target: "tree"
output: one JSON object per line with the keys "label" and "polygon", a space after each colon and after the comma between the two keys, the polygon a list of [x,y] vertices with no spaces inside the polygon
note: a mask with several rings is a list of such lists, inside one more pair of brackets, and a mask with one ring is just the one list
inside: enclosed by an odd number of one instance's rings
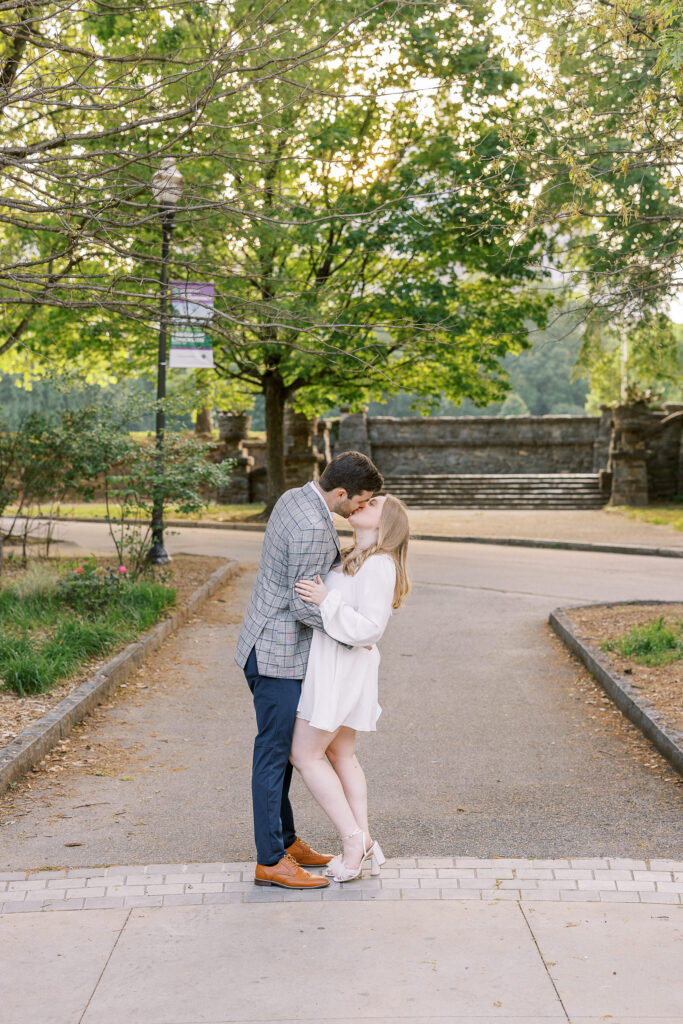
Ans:
{"label": "tree", "polygon": [[158,229],[149,180],[161,156],[172,152],[187,182],[177,221],[171,276],[214,279],[218,294],[212,328],[220,372],[233,392],[238,385],[265,394],[272,504],[283,485],[282,420],[287,399],[306,409],[336,398],[358,402],[376,392],[410,387],[425,396],[466,395],[479,404],[503,397],[507,384],[499,362],[506,352],[528,345],[525,318],[542,321],[546,303],[524,288],[541,235],[532,229],[512,252],[506,238],[517,218],[513,193],[524,180],[524,163],[506,171],[507,195],[490,189],[491,171],[504,157],[501,129],[514,112],[519,73],[506,71],[493,50],[486,6],[471,10],[452,4],[354,0],[268,5],[184,2],[150,10],[133,0],[114,10],[81,0],[76,6],[38,7],[14,4],[15,20],[6,30],[4,118],[16,129],[12,143],[0,150],[6,181],[5,228],[8,258],[0,273],[0,297],[9,325],[0,349],[113,374],[149,365],[157,313]]}
{"label": "tree", "polygon": [[[502,122],[494,102],[516,82],[490,51],[490,33],[484,19],[441,4],[440,16],[394,23],[390,39],[397,52],[390,65],[382,66],[383,31],[372,40],[372,59],[359,67],[338,64],[306,69],[308,88],[292,86],[292,75],[274,96],[274,84],[251,97],[254,119],[270,123],[273,140],[247,139],[234,180],[236,189],[259,198],[264,216],[248,225],[230,222],[216,250],[230,253],[235,266],[229,305],[224,302],[221,313],[235,323],[231,334],[220,337],[218,372],[265,396],[270,507],[284,488],[283,415],[286,402],[309,414],[343,401],[357,406],[373,396],[410,389],[428,400],[466,395],[480,405],[504,396],[507,385],[500,358],[528,344],[525,318],[543,322],[548,299],[526,285],[533,274],[529,257],[542,238],[532,230],[512,255],[503,237],[517,214],[513,203],[484,187],[493,161],[500,157]],[[429,74],[433,93],[429,108],[411,86]],[[393,91],[399,98],[389,102],[382,96]],[[263,146],[268,160],[263,174]]]}
{"label": "tree", "polygon": [[[521,62],[531,74],[522,116],[508,128],[512,159],[522,159],[531,170],[522,204],[528,210],[527,225],[544,227],[548,236],[547,255],[583,307],[586,325],[583,366],[614,365],[617,386],[623,397],[631,384],[638,391],[638,381],[627,376],[655,360],[671,370],[671,330],[661,321],[669,301],[681,283],[681,256],[683,237],[683,180],[680,174],[680,153],[683,140],[683,88],[680,40],[683,11],[678,3],[607,0],[518,3],[509,0],[508,7],[516,35],[508,56],[512,65]],[[614,359],[615,339],[623,357]]]}
{"label": "tree", "polygon": [[616,330],[608,323],[602,323],[596,331],[593,318],[584,343],[579,363],[580,368],[590,382],[589,410],[596,413],[602,405],[614,405],[644,402],[680,401],[683,375],[683,346],[681,342],[681,331],[663,314],[650,316],[646,323],[635,326],[628,335]]}
{"label": "tree", "polygon": [[550,322],[545,330],[531,332],[532,348],[518,356],[507,357],[504,364],[509,376],[514,393],[519,395],[533,415],[563,414],[581,414],[584,409],[588,388],[586,382],[580,379],[576,367],[583,340],[583,317],[581,311],[567,309],[560,312],[554,309],[549,318]]}
{"label": "tree", "polygon": [[0,305],[3,315],[0,356],[14,352],[21,343],[35,358],[114,372],[130,366],[131,356],[149,348],[158,316],[159,230],[150,181],[163,155],[173,152],[186,169],[189,187],[185,195],[186,250],[173,266],[179,277],[195,272],[196,233],[220,214],[261,217],[247,196],[226,196],[226,177],[235,135],[268,131],[248,114],[248,98],[243,104],[244,122],[230,114],[250,92],[286,78],[302,65],[341,55],[363,44],[366,34],[405,6],[403,0],[333,0],[312,6],[299,0],[286,0],[273,10],[268,3],[176,0],[166,7],[151,7],[137,0],[127,0],[113,8],[91,0],[52,4],[7,0],[0,32],[0,171],[3,189],[0,204]]}
{"label": "tree", "polygon": [[[576,365],[582,343],[583,317],[579,310],[573,313],[553,310],[549,316],[549,322],[545,330],[530,329],[531,347],[519,353],[508,353],[501,362],[512,389],[503,402],[492,403],[483,407],[477,407],[467,399],[457,406],[443,397],[434,410],[435,414],[447,416],[465,416],[480,415],[489,416],[512,415],[512,400],[516,399],[517,414],[546,415],[568,414],[579,415],[583,413],[589,388]],[[371,403],[370,412],[375,415],[405,416],[418,415],[414,408],[417,396],[404,393],[393,399],[389,399],[383,404]]]}

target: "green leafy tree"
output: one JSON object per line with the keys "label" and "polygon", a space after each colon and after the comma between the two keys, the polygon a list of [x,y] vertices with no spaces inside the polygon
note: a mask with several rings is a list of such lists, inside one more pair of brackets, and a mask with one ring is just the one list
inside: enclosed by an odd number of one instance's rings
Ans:
{"label": "green leafy tree", "polygon": [[227,484],[232,464],[227,461],[216,465],[208,460],[205,447],[197,439],[173,435],[168,435],[163,470],[160,475],[155,465],[155,450],[152,445],[136,442],[127,434],[118,431],[117,435],[107,434],[112,446],[107,453],[102,449],[100,479],[104,490],[107,523],[120,562],[125,564],[132,578],[136,579],[150,569],[148,557],[151,535],[152,510],[156,494],[161,493],[164,506],[173,506],[182,517],[198,513],[208,505],[208,495]]}
{"label": "green leafy tree", "polygon": [[586,382],[580,378],[581,374],[577,364],[583,341],[584,325],[581,311],[561,310],[552,310],[546,329],[532,331],[530,335],[532,347],[518,356],[507,356],[504,365],[514,392],[523,400],[532,415],[566,414],[581,414],[584,410],[588,389]]}
{"label": "green leafy tree", "polygon": [[643,401],[657,403],[664,401],[680,401],[683,396],[680,385],[683,378],[683,348],[680,332],[665,315],[655,315],[631,330],[628,335],[615,331],[610,324],[602,324],[597,332],[592,323],[581,353],[580,366],[590,383],[589,410],[597,413],[601,405],[616,406],[620,404]]}
{"label": "green leafy tree", "polygon": [[40,515],[48,556],[52,540],[54,521],[62,501],[69,495],[88,497],[92,492],[99,467],[92,462],[97,443],[96,429],[97,411],[91,407],[72,411],[67,410],[58,415],[35,411],[22,416],[15,430],[10,430],[6,424],[0,426],[0,515],[12,504],[12,516],[6,531],[8,537],[20,531],[22,542],[22,557],[26,561],[28,540],[36,524],[33,514]]}
{"label": "green leafy tree", "polygon": [[[234,184],[244,193],[259,196],[265,216],[244,230],[242,224],[228,223],[221,242],[236,264],[230,304],[223,303],[220,313],[236,323],[217,343],[218,373],[264,395],[268,453],[269,506],[284,487],[283,414],[286,402],[311,414],[341,402],[357,406],[376,395],[412,391],[433,406],[442,392],[456,399],[466,395],[480,405],[504,396],[508,384],[500,362],[505,353],[527,346],[527,320],[543,322],[549,300],[526,285],[533,276],[529,257],[542,240],[533,230],[512,255],[504,237],[517,218],[514,204],[482,185],[502,151],[501,132],[505,124],[492,100],[516,83],[490,52],[491,37],[484,19],[444,5],[440,15],[393,24],[390,39],[381,31],[374,40],[375,60],[361,66],[363,82],[352,65],[329,64],[307,70],[309,90],[286,83],[253,94],[254,117],[272,124],[272,140],[247,138]],[[434,95],[428,104],[409,87],[429,74]],[[399,51],[389,66],[380,59],[389,40]],[[265,176],[261,162],[264,145],[269,157]],[[522,167],[509,180],[524,180]],[[248,323],[241,317],[245,308],[253,312]],[[388,103],[384,95],[394,92],[400,98]]]}
{"label": "green leafy tree", "polygon": [[2,180],[0,231],[0,307],[3,313],[0,355],[15,355],[3,368],[25,370],[21,352],[82,369],[84,374],[117,374],[137,359],[147,368],[158,318],[159,224],[150,181],[163,156],[174,152],[188,179],[182,206],[187,230],[173,270],[181,278],[207,266],[201,259],[203,231],[227,213],[247,221],[262,216],[249,195],[232,192],[231,161],[239,166],[240,137],[255,134],[265,140],[270,134],[268,123],[254,119],[249,96],[325,59],[340,59],[363,44],[367,35],[404,8],[401,0],[333,0],[317,5],[288,0],[277,6],[243,0],[207,4],[178,0],[169,7],[152,7],[137,0],[126,0],[115,9],[87,0],[63,6],[10,0],[4,6],[0,48],[0,173]]}
{"label": "green leafy tree", "polygon": [[[667,377],[672,368],[670,330],[661,319],[681,282],[683,183],[680,172],[680,154],[683,141],[683,90],[680,43],[683,12],[680,3],[589,0],[581,5],[568,0],[519,4],[509,0],[507,10],[515,41],[509,45],[509,62],[527,68],[530,77],[518,119],[509,127],[510,159],[522,159],[531,172],[519,202],[528,226],[543,225],[548,237],[547,255],[585,312],[586,329],[582,364],[599,384],[595,393],[619,395],[644,392],[653,375]],[[629,350],[620,361],[615,352]]]}
{"label": "green leafy tree", "polygon": [[[17,5],[5,36],[5,123],[15,126],[12,142],[0,148],[0,171],[6,176],[5,263],[0,269],[0,304],[5,310],[5,369],[31,373],[31,360],[70,365],[95,378],[134,372],[153,363],[158,310],[159,225],[149,181],[162,156],[172,153],[187,183],[177,214],[170,277],[214,280],[217,294],[212,330],[227,405],[246,401],[243,392],[265,395],[271,506],[284,485],[282,429],[285,402],[310,411],[339,400],[359,403],[374,394],[408,388],[428,401],[465,395],[480,406],[504,397],[508,384],[500,359],[527,346],[527,321],[543,322],[548,298],[525,286],[535,277],[544,234],[532,225],[512,248],[508,240],[519,224],[516,195],[529,177],[528,160],[508,161],[505,126],[517,117],[521,72],[506,70],[491,35],[489,6],[329,0],[317,5],[287,0],[275,8],[250,2],[203,4],[180,2],[156,9],[131,0],[115,10],[82,0],[68,9]],[[201,405],[216,396],[215,383],[194,376]]]}

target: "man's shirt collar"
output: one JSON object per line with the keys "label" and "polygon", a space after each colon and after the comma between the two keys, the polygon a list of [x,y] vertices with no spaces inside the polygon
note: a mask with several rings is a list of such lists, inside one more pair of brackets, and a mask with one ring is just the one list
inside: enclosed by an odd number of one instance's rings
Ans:
{"label": "man's shirt collar", "polygon": [[322,494],[316,485],[312,480],[309,485],[313,490],[318,497],[325,509],[328,514],[331,521],[333,521],[333,515]]}

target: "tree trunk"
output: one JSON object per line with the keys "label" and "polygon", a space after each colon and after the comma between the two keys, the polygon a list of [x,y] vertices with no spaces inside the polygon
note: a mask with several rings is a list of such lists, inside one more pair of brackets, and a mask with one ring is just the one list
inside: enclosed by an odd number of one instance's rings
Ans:
{"label": "tree trunk", "polygon": [[195,427],[195,433],[198,435],[206,435],[212,433],[212,424],[211,409],[208,407],[203,407],[196,410]]}
{"label": "tree trunk", "polygon": [[269,515],[278,499],[285,489],[284,434],[284,415],[286,395],[286,388],[282,379],[277,371],[269,371],[264,375],[263,388],[265,399],[265,411],[266,433],[267,502],[265,514]]}

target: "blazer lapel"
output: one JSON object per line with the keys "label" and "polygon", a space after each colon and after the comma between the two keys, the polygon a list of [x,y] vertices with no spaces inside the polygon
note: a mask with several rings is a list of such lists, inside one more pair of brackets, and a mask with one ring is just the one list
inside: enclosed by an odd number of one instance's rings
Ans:
{"label": "blazer lapel", "polygon": [[326,525],[337,550],[337,557],[333,564],[336,565],[341,557],[340,544],[339,536],[333,522],[332,517],[323,506],[322,500],[312,492],[310,485],[306,484],[301,488],[303,496],[317,512],[322,520]]}
{"label": "blazer lapel", "polygon": [[341,558],[340,541],[337,531],[330,517],[327,517],[328,525],[331,534],[337,551],[337,557],[333,564],[336,566]]}

